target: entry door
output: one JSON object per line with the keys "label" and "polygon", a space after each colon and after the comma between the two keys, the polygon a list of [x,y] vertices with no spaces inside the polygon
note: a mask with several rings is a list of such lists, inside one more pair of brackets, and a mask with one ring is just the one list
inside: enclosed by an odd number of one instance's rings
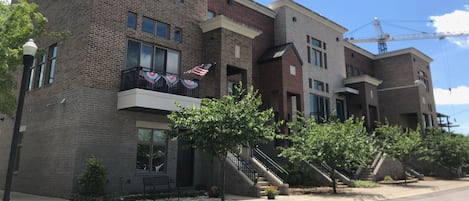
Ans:
{"label": "entry door", "polygon": [[193,175],[194,155],[194,151],[191,147],[187,146],[190,145],[185,141],[179,140],[178,145],[177,171],[177,175],[176,179],[177,181],[176,185],[179,187],[188,187],[193,186]]}

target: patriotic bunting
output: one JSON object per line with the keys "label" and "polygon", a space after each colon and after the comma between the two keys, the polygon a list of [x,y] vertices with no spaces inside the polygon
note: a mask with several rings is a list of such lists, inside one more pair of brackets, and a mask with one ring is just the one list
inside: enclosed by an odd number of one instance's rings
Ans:
{"label": "patriotic bunting", "polygon": [[181,82],[186,88],[190,89],[194,89],[198,87],[198,83],[194,81],[190,80],[181,80]]}
{"label": "patriotic bunting", "polygon": [[143,75],[144,79],[153,84],[155,84],[161,77],[162,76],[157,73],[151,72],[146,71],[148,72],[144,72]]}
{"label": "patriotic bunting", "polygon": [[168,86],[168,87],[172,87],[176,85],[178,83],[179,79],[177,76],[170,74],[166,74],[168,75],[162,77],[165,79]]}

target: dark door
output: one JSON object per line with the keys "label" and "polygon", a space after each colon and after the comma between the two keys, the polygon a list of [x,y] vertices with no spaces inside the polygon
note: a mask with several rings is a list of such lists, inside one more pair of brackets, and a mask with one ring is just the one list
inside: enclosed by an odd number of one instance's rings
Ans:
{"label": "dark door", "polygon": [[185,187],[192,186],[193,184],[193,175],[194,155],[194,151],[190,146],[189,148],[189,144],[185,141],[180,140],[178,143],[178,151],[177,166],[177,170],[176,185],[179,187]]}

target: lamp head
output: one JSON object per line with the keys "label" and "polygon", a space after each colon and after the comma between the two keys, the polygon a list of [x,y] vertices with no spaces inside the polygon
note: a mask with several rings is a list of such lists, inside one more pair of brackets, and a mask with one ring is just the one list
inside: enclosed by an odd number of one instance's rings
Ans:
{"label": "lamp head", "polygon": [[23,55],[35,56],[36,52],[38,48],[36,44],[34,43],[33,39],[29,39],[28,42],[26,42],[23,46]]}

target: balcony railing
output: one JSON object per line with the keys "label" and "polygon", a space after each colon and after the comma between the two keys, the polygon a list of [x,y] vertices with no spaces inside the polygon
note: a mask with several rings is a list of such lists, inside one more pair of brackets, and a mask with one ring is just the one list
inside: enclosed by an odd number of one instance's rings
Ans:
{"label": "balcony railing", "polygon": [[[136,67],[128,69],[121,71],[121,85],[120,90],[124,91],[137,88],[166,93],[197,98],[199,98],[199,86],[194,88],[189,88],[182,84],[183,80],[191,81],[198,85],[198,80],[191,79],[189,76],[183,76],[175,74],[171,74],[175,80],[172,84],[166,80],[163,76],[170,75],[163,72],[157,72],[147,68],[141,67]],[[155,73],[155,77],[162,76],[155,79],[149,79],[148,73]]]}

